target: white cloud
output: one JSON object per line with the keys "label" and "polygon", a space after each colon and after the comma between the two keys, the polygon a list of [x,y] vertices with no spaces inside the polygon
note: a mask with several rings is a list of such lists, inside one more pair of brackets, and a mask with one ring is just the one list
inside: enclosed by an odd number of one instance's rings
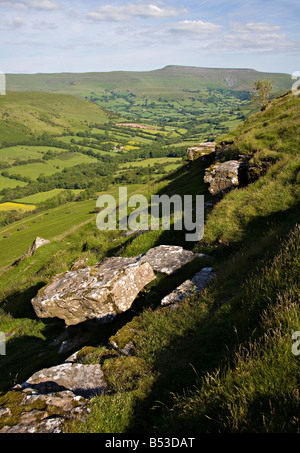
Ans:
{"label": "white cloud", "polygon": [[175,8],[171,7],[162,8],[156,5],[152,4],[138,4],[128,3],[122,6],[118,6],[106,5],[98,8],[94,11],[91,11],[86,14],[87,18],[97,21],[113,21],[117,22],[130,20],[135,17],[147,19],[162,19],[171,17],[175,17],[186,11],[184,10],[179,10]]}
{"label": "white cloud", "polygon": [[223,35],[221,39],[215,42],[211,45],[210,50],[215,50],[227,52],[229,53],[240,52],[291,52],[295,51],[298,44],[295,42],[288,39],[284,33],[280,33],[281,27],[265,23],[256,23],[252,22],[247,24],[235,23],[231,24],[229,32]]}
{"label": "white cloud", "polygon": [[181,33],[203,34],[204,33],[215,33],[220,31],[222,27],[218,25],[209,22],[205,22],[201,20],[185,20],[180,22],[179,22],[172,25],[169,30],[170,32]]}
{"label": "white cloud", "polygon": [[252,33],[268,33],[275,32],[280,30],[280,26],[276,25],[272,25],[267,23],[256,23],[253,22],[244,24],[239,23],[235,23],[231,24],[231,30],[238,33],[247,33],[245,32]]}
{"label": "white cloud", "polygon": [[0,20],[0,30],[6,30],[19,28],[25,25],[25,23],[21,18],[17,17],[13,18],[15,19],[9,20]]}
{"label": "white cloud", "polygon": [[58,5],[56,1],[52,0],[9,0],[11,1],[4,0],[0,0],[0,5],[2,5],[7,8],[11,8],[15,9],[24,10],[31,8],[43,10],[53,10],[58,8]]}

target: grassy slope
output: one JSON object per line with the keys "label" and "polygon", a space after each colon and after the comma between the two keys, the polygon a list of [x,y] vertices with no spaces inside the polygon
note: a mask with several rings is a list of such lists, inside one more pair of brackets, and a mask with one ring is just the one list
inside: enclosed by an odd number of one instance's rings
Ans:
{"label": "grassy slope", "polygon": [[[117,333],[113,338],[121,347],[132,338],[135,344],[135,356],[116,361],[107,359],[104,368],[107,376],[118,375],[118,380],[110,382],[115,392],[94,399],[91,405],[92,413],[85,425],[71,425],[70,431],[97,432],[150,432],[163,433],[240,432],[300,432],[299,409],[299,359],[292,354],[292,333],[300,327],[299,304],[299,249],[300,245],[299,218],[299,161],[293,148],[286,143],[284,155],[279,154],[279,160],[257,182],[244,189],[233,191],[217,204],[207,218],[204,240],[194,248],[202,252],[210,251],[218,277],[202,295],[189,298],[176,310],[150,308]],[[247,126],[253,125],[252,134],[261,132],[261,122],[285,109],[287,130],[294,131],[300,100],[289,96],[283,100],[279,100],[267,111],[252,118],[234,135],[240,146],[247,141]],[[285,140],[278,133],[278,123],[273,120],[273,138],[284,145]],[[183,175],[176,180],[177,193],[184,191],[186,179]],[[88,361],[99,361],[99,350],[85,354]],[[138,250],[138,239],[129,246],[133,253]],[[224,232],[222,238],[215,234],[215,230]],[[158,294],[148,296],[153,303]],[[265,138],[264,147],[269,144]],[[190,182],[194,183],[190,174]]]}
{"label": "grassy slope", "polygon": [[[91,413],[86,423],[70,425],[70,432],[142,432],[299,431],[298,358],[291,354],[291,333],[299,328],[299,229],[295,226],[299,218],[299,161],[290,140],[291,133],[296,134],[299,100],[290,96],[274,102],[274,106],[245,123],[240,130],[231,136],[235,141],[228,155],[248,142],[247,128],[252,129],[251,142],[263,140],[263,150],[252,147],[249,155],[259,170],[266,152],[273,153],[267,172],[247,188],[231,192],[207,214],[204,241],[198,244],[184,243],[181,232],[149,232],[137,238],[124,238],[117,232],[99,233],[93,221],[73,232],[71,228],[63,235],[58,232],[53,241],[19,266],[4,271],[0,289],[2,311],[0,330],[15,332],[8,341],[8,355],[2,361],[0,385],[2,389],[44,367],[62,361],[51,342],[63,328],[61,322],[36,320],[29,301],[53,274],[69,269],[74,259],[85,255],[91,264],[103,257],[118,254],[129,256],[144,252],[151,247],[163,243],[180,244],[201,252],[209,252],[213,258],[206,263],[196,261],[187,269],[170,279],[160,279],[143,293],[132,311],[107,328],[101,328],[90,343],[97,347],[87,361],[99,363],[102,347],[113,334],[117,342],[124,345],[134,334],[135,356],[104,360],[104,369],[113,389],[112,393],[92,399]],[[212,264],[217,272],[218,278],[202,295],[189,298],[177,310],[157,309],[161,298],[205,264]],[[140,193],[151,194],[155,193],[204,194],[208,201],[207,185],[202,183],[206,163],[197,160],[190,169],[177,170],[169,180],[156,186],[130,187]],[[254,137],[262,132],[262,124],[268,121],[274,126],[263,139]],[[286,126],[286,134],[279,135],[278,112],[284,112],[281,127]],[[281,145],[277,158],[275,142]]]}
{"label": "grassy slope", "polygon": [[9,91],[5,96],[0,96],[0,143],[6,142],[15,144],[27,139],[31,135],[35,136],[44,132],[54,135],[60,134],[64,131],[69,130],[76,132],[85,129],[85,121],[104,123],[108,121],[109,117],[108,113],[94,104],[68,95],[32,92],[14,92]]}

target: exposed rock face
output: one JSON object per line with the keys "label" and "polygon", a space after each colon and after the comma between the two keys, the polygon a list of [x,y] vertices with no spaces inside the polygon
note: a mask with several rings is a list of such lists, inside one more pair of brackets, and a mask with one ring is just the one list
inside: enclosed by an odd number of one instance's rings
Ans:
{"label": "exposed rock face", "polygon": [[48,285],[41,289],[36,297],[31,301],[37,316],[42,318],[57,317],[63,319],[67,325],[74,325],[89,320],[95,320],[103,322],[109,322],[119,313],[126,311],[130,308],[138,293],[155,278],[154,272],[148,262],[141,262],[136,258],[123,258],[117,257],[108,259],[102,263],[73,270],[54,276]]}
{"label": "exposed rock face", "polygon": [[236,187],[238,187],[245,184],[246,173],[245,169],[246,169],[244,162],[240,161],[233,160],[222,163],[218,163],[209,167],[206,171],[204,178],[204,182],[210,184],[209,190],[212,195],[216,195],[226,190]]}
{"label": "exposed rock face", "polygon": [[162,246],[155,247],[149,250],[140,260],[140,262],[147,262],[150,264],[154,271],[160,272],[168,275],[172,274],[191,261],[196,258],[197,255],[190,251],[186,250],[179,246],[165,245],[160,245]]}
{"label": "exposed rock face", "polygon": [[50,243],[50,241],[39,237],[37,237],[32,244],[28,249],[22,256],[21,258],[14,263],[15,266],[17,264],[26,258],[30,256],[33,256],[38,248],[49,243]]}
{"label": "exposed rock face", "polygon": [[199,157],[204,156],[208,154],[214,153],[216,149],[216,143],[214,142],[203,142],[205,143],[200,143],[200,144],[193,147],[188,148],[187,153],[187,159],[191,161],[192,161]]}
{"label": "exposed rock face", "polygon": [[213,268],[204,268],[191,279],[188,279],[179,286],[171,293],[163,298],[160,305],[166,305],[178,303],[186,297],[196,292],[197,293],[201,292],[214,277]]}

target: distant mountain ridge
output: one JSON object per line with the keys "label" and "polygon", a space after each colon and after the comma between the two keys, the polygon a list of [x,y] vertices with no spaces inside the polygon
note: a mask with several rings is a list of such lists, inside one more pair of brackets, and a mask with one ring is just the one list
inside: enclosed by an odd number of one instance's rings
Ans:
{"label": "distant mountain ridge", "polygon": [[103,90],[128,90],[139,94],[153,92],[181,92],[185,90],[210,89],[251,90],[254,80],[265,78],[273,80],[274,91],[281,91],[291,88],[291,74],[262,72],[247,68],[208,68],[187,66],[169,65],[162,68],[149,71],[121,71],[101,72],[71,73],[7,74],[7,90],[12,91],[35,91],[60,92],[72,94],[82,97],[88,92]]}

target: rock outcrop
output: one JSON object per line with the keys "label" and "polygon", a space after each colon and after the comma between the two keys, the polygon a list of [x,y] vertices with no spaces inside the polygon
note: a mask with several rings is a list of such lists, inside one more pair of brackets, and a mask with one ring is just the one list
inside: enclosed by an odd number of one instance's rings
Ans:
{"label": "rock outcrop", "polygon": [[95,320],[103,322],[109,322],[118,314],[129,309],[140,291],[155,278],[152,268],[147,262],[140,262],[135,258],[127,258],[113,257],[93,266],[82,267],[54,276],[47,286],[41,289],[32,301],[33,307],[37,316],[41,318],[57,317],[63,319],[68,327],[88,320]]}
{"label": "rock outcrop", "polygon": [[226,191],[236,187],[239,187],[245,185],[247,177],[246,168],[246,164],[242,161],[232,160],[222,163],[218,163],[211,166],[206,170],[204,178],[204,182],[210,184],[209,191],[212,195],[217,195],[224,191]]}
{"label": "rock outcrop", "polygon": [[98,321],[104,323],[112,321],[116,315],[129,309],[140,291],[155,278],[154,271],[170,275],[172,274],[197,257],[193,252],[186,250],[179,246],[163,245],[150,249],[146,254],[131,258],[115,257],[109,258],[93,266],[87,266],[83,263],[73,265],[72,270],[54,276],[48,284],[38,292],[37,296],[31,300],[36,315],[41,318],[57,317],[64,320],[67,326],[75,325],[88,320]]}
{"label": "rock outcrop", "polygon": [[13,263],[13,265],[17,265],[18,263],[22,261],[26,258],[30,256],[33,256],[38,248],[47,244],[51,242],[50,241],[39,237],[37,237],[32,244],[28,249],[22,256],[22,257]]}
{"label": "rock outcrop", "polygon": [[191,279],[189,279],[184,282],[168,295],[163,298],[160,305],[166,305],[175,304],[181,301],[185,298],[195,293],[198,293],[202,291],[214,277],[214,273],[212,268],[204,268],[199,272]]}
{"label": "rock outcrop", "polygon": [[[0,398],[0,433],[66,433],[66,422],[74,420],[84,422],[90,411],[88,404],[92,396],[102,394],[111,390],[110,373],[115,367],[106,366],[116,360],[118,365],[126,359],[131,368],[135,346],[135,337],[141,325],[137,315],[109,339],[109,343],[100,349],[86,346],[71,355],[64,363],[37,371],[23,383],[16,385],[8,392]],[[76,261],[70,271],[54,276],[48,285],[44,287],[32,301],[36,314],[41,317],[58,317],[64,319],[67,325],[73,325],[89,319],[96,319],[105,322],[114,318],[119,313],[128,309],[141,289],[155,278],[154,271],[171,275],[196,258],[208,258],[207,255],[193,253],[178,246],[162,245],[151,249],[145,254],[130,258],[115,257],[107,259],[93,266],[87,266],[87,260]],[[162,305],[174,304],[195,291],[201,291],[214,276],[212,268],[204,268],[191,279],[181,285],[162,301]],[[67,339],[66,330],[50,344],[57,347],[62,342],[59,352],[65,352],[81,342],[88,340],[89,334],[83,338]]]}
{"label": "rock outcrop", "polygon": [[204,142],[192,147],[188,148],[187,153],[187,158],[189,161],[193,161],[199,157],[209,155],[207,154],[215,153],[216,149],[216,142]]}
{"label": "rock outcrop", "polygon": [[76,395],[70,391],[55,392],[46,394],[40,394],[29,388],[21,390],[17,388],[8,392],[5,396],[6,402],[6,407],[0,409],[0,433],[60,433],[64,432],[64,425],[65,421],[76,419],[84,421],[89,412],[87,405],[88,400]]}

